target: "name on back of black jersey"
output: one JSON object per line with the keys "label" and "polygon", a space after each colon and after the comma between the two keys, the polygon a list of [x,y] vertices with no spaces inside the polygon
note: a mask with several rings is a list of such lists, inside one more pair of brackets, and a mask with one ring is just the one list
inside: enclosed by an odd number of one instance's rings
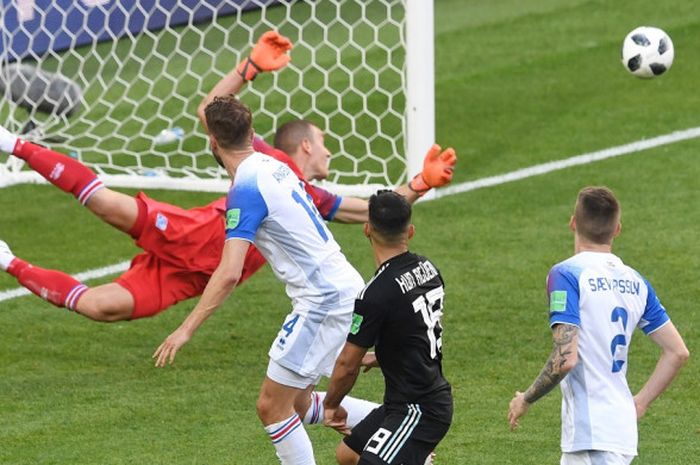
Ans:
{"label": "name on back of black jersey", "polygon": [[427,282],[439,275],[437,269],[428,261],[421,261],[418,266],[394,279],[399,286],[403,294],[405,294],[414,288]]}

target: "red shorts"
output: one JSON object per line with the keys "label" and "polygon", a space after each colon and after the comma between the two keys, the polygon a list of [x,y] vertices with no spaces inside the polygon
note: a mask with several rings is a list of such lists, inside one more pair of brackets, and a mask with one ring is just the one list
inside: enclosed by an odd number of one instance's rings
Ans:
{"label": "red shorts", "polygon": [[[224,220],[225,199],[219,199],[205,206],[186,210],[176,206],[151,199],[142,192],[136,196],[139,207],[138,219],[131,232],[136,242],[144,251],[133,259],[129,270],[115,280],[132,294],[135,304],[131,319],[152,316],[183,300],[201,295],[211,275],[219,263],[225,239]],[[265,260],[255,247],[251,245],[246,256],[240,284],[264,265]]]}

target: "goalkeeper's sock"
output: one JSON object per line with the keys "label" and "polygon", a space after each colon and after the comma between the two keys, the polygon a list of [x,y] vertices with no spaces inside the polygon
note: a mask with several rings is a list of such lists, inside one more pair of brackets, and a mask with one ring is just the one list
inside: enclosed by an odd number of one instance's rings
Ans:
{"label": "goalkeeper's sock", "polygon": [[[373,410],[380,405],[373,402],[355,398],[350,396],[345,396],[340,405],[348,412],[348,416],[346,422],[348,426],[352,429],[361,421]],[[304,417],[304,424],[314,424],[323,423],[324,415],[323,401],[327,392],[313,391],[311,394],[311,404]]]}
{"label": "goalkeeper's sock", "polygon": [[11,262],[16,258],[10,249],[8,244],[0,240],[0,269],[6,271],[9,267]]}
{"label": "goalkeeper's sock", "polygon": [[270,425],[264,426],[276,450],[279,459],[282,465],[315,465],[312,445],[308,435],[298,415],[296,414],[282,421]]}
{"label": "goalkeeper's sock", "polygon": [[33,143],[18,139],[12,154],[26,161],[31,168],[57,187],[65,192],[73,194],[79,200],[82,205],[86,204],[90,197],[104,186],[95,173],[79,161],[62,154]]}
{"label": "goalkeeper's sock", "polygon": [[11,133],[6,129],[0,125],[0,151],[5,153],[12,154],[16,144],[19,139],[17,136]]}
{"label": "goalkeeper's sock", "polygon": [[71,310],[75,309],[79,299],[89,288],[66,273],[54,270],[49,270],[34,266],[20,259],[15,257],[11,262],[6,270],[11,275],[15,277],[22,286],[26,288],[39,297],[59,307],[65,307]]}

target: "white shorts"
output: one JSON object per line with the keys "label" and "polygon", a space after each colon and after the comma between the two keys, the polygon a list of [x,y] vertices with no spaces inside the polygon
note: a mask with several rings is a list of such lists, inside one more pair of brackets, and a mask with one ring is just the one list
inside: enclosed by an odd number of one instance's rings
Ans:
{"label": "white shorts", "polygon": [[267,373],[267,377],[276,382],[283,385],[300,389],[305,389],[309,386],[313,385],[317,385],[320,380],[321,376],[313,377],[304,377],[282,366],[273,360],[270,360],[268,364]]}
{"label": "white shorts", "polygon": [[350,326],[354,301],[354,297],[351,303],[346,304],[342,309],[334,309],[334,314],[327,314],[313,313],[303,314],[292,311],[286,318],[270,348],[269,353],[270,360],[292,372],[304,379],[318,380],[321,376],[330,376],[336,360],[346,340]]}
{"label": "white shorts", "polygon": [[561,458],[560,465],[629,465],[635,457],[634,455],[626,455],[614,452],[589,450],[590,451],[583,451],[563,453]]}

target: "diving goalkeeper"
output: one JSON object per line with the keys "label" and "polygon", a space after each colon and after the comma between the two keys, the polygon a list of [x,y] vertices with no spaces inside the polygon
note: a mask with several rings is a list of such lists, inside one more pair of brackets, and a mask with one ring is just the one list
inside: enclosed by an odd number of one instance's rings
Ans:
{"label": "diving goalkeeper", "polygon": [[[22,139],[0,126],[0,151],[22,159],[49,182],[65,192],[71,194],[101,220],[130,236],[143,251],[133,258],[129,269],[111,283],[90,287],[61,271],[41,268],[16,257],[5,242],[0,241],[0,268],[15,277],[19,283],[41,298],[58,307],[63,307],[96,321],[109,322],[135,319],[153,316],[183,300],[201,295],[211,275],[219,263],[224,241],[225,196],[204,206],[186,210],[174,205],[154,200],[142,192],[132,196],[107,188],[92,170],[75,159]],[[319,180],[327,177],[330,152],[324,145],[322,130],[310,122],[299,120],[282,125],[276,132],[273,148],[258,137],[254,141],[254,149],[288,164],[304,183],[318,210],[325,219],[345,223],[366,222],[368,209],[366,200],[350,197],[341,197],[309,184],[305,180]],[[263,34],[246,59],[219,82],[205,98],[200,106],[200,111],[216,96],[236,93],[259,72],[282,69],[289,61],[290,41],[276,32],[269,31]],[[443,151],[436,144],[429,150],[424,162],[423,171],[397,190],[412,203],[431,188],[443,186],[450,182],[457,155],[452,148]],[[241,282],[245,281],[264,264],[264,259],[252,246],[246,258]]]}
{"label": "diving goalkeeper", "polygon": [[[33,169],[58,188],[72,195],[101,220],[132,237],[143,252],[134,257],[128,270],[111,283],[89,287],[63,272],[35,266],[15,256],[6,243],[0,241],[0,268],[15,277],[19,283],[44,300],[96,321],[109,322],[135,319],[153,316],[183,300],[201,295],[209,279],[219,263],[225,237],[224,218],[226,197],[222,197],[204,206],[187,210],[171,204],[156,201],[142,192],[134,197],[105,187],[93,171],[75,159],[24,140],[0,127],[0,151],[22,159]],[[361,199],[337,196],[307,183],[304,179],[324,179],[328,174],[329,151],[323,143],[323,133],[317,126],[305,121],[293,121],[279,128],[275,137],[275,149],[257,137],[254,141],[254,149],[286,163],[303,182],[316,207],[325,219],[349,223],[365,222],[368,215],[367,201]],[[217,95],[236,93],[252,77],[250,69],[272,71],[284,67],[288,61],[287,53],[292,43],[273,32],[264,35],[241,66],[227,75],[204,100],[201,109]],[[409,184],[397,188],[411,203],[431,188],[446,185],[451,181],[456,155],[452,149],[442,150],[434,145],[426,156],[423,170]],[[323,393],[313,391],[303,404],[296,407],[306,425],[323,421]],[[252,246],[247,254],[239,284],[256,272],[266,262],[257,250]],[[358,399],[349,399],[350,427],[358,422],[375,405]]]}

